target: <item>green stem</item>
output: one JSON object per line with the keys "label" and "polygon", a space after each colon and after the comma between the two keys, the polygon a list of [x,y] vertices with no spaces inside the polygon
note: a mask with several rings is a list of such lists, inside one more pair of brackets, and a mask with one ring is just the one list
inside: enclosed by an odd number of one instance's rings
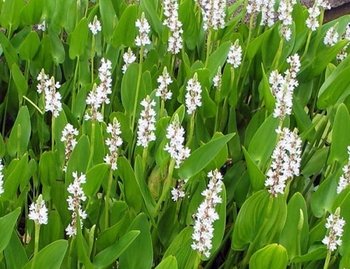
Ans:
{"label": "green stem", "polygon": [[95,120],[92,120],[91,130],[91,134],[90,149],[90,153],[87,169],[91,168],[94,155],[95,141],[95,124],[96,124]]}
{"label": "green stem", "polygon": [[310,43],[312,31],[310,29],[309,31],[306,44],[305,47],[305,49],[303,55],[302,54],[301,59],[305,59],[304,58],[306,55],[308,51]]}
{"label": "green stem", "polygon": [[165,181],[165,184],[163,188],[162,193],[155,207],[154,211],[154,215],[156,215],[162,203],[165,199],[168,194],[169,194],[171,186],[173,173],[175,165],[175,160],[173,159],[172,158],[169,165],[168,174],[168,175]]}
{"label": "green stem", "polygon": [[105,228],[106,230],[109,226],[109,207],[110,195],[111,189],[113,178],[113,171],[114,170],[110,169],[109,176],[107,184],[107,187],[105,201]]}
{"label": "green stem", "polygon": [[95,37],[96,36],[92,35],[92,39],[91,52],[91,83],[93,83],[94,79],[94,57],[95,53],[94,49],[95,43]]}
{"label": "green stem", "polygon": [[284,39],[285,38],[281,38],[279,44],[279,46],[274,58],[273,62],[271,66],[272,66],[272,70],[274,70],[278,69],[278,65],[281,57],[283,47]]}
{"label": "green stem", "polygon": [[29,103],[42,115],[45,113],[31,100],[27,97],[25,96],[22,97]]}
{"label": "green stem", "polygon": [[34,250],[33,259],[31,267],[31,269],[34,269],[35,267],[36,258],[38,253],[39,247],[40,228],[40,224],[36,222],[35,223],[35,235]]}
{"label": "green stem", "polygon": [[211,51],[211,41],[212,31],[213,30],[209,29],[208,38],[207,36],[206,51],[205,67],[205,69],[208,65],[208,62]]}
{"label": "green stem", "polygon": [[328,250],[325,262],[323,269],[328,269],[331,256],[331,252],[332,251]]}
{"label": "green stem", "polygon": [[51,124],[52,132],[52,139],[51,143],[53,144],[51,144],[52,148],[52,152],[54,152],[55,138],[56,140],[55,133],[55,118],[52,114],[52,120]]}
{"label": "green stem", "polygon": [[72,110],[74,105],[75,104],[75,100],[77,92],[76,93],[77,89],[77,77],[79,65],[79,60],[80,62],[79,55],[76,60],[77,61],[76,63],[74,75],[73,79],[73,83],[72,98]]}
{"label": "green stem", "polygon": [[136,91],[135,97],[133,110],[132,121],[131,125],[133,132],[135,125],[134,127],[136,117],[136,113],[138,104],[139,95],[141,80],[142,74],[143,56],[144,51],[144,47],[142,46],[139,53],[140,55],[140,60],[138,74],[137,82]]}
{"label": "green stem", "polygon": [[194,127],[194,122],[195,112],[193,112],[190,119],[189,128],[188,128],[189,130],[187,140],[186,146],[189,147],[191,144],[193,139]]}

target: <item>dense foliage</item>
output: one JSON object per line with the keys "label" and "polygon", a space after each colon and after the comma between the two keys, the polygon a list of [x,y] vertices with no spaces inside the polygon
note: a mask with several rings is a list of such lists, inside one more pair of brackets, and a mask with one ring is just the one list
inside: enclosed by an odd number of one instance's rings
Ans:
{"label": "dense foliage", "polygon": [[350,38],[349,15],[325,24],[321,23],[328,3],[317,1],[311,9],[289,0],[250,1],[192,0],[89,1],[85,0],[5,0],[0,2],[0,222],[0,268],[120,268],[125,269],[172,268],[350,268],[350,135],[350,58],[346,55]]}

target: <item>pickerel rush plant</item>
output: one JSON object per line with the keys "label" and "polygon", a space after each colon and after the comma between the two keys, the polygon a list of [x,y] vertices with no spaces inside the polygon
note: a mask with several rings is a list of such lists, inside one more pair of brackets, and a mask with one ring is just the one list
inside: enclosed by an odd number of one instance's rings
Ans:
{"label": "pickerel rush plant", "polygon": [[330,4],[322,0],[307,8],[295,0],[267,1],[245,0],[230,1],[214,0],[166,0],[114,1],[0,0],[0,268],[71,268],[174,269],[211,268],[291,269],[350,268],[350,190],[349,186],[350,122],[350,64],[349,51],[350,15],[325,23],[323,17]]}

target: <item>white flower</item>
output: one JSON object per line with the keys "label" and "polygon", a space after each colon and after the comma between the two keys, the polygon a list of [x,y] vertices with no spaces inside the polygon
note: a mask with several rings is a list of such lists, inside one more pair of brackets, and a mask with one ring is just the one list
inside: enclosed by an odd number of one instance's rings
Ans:
{"label": "white flower", "polygon": [[[61,97],[60,93],[55,90],[59,89],[61,85],[60,86],[59,82],[55,82],[55,81],[54,77],[51,77],[51,79],[45,81],[44,89],[43,89],[45,100],[45,111],[51,111],[54,117],[58,117],[59,113],[62,109]],[[37,76],[40,77],[41,78],[46,76],[44,74]],[[39,92],[39,88],[38,86],[38,90]]]}
{"label": "white flower", "polygon": [[270,27],[274,25],[275,21],[275,9],[274,11],[275,0],[268,0],[264,1],[261,1],[260,8],[262,18],[261,19],[260,25]]}
{"label": "white flower", "polygon": [[[338,62],[340,62],[344,60],[347,56],[348,55],[347,50],[349,46],[349,41],[338,54],[337,57]],[[348,23],[345,31],[342,36],[342,40],[345,40],[350,41],[350,23]]]}
{"label": "white flower", "polygon": [[210,180],[207,186],[207,189],[201,193],[205,198],[203,202],[199,206],[195,215],[194,233],[192,235],[193,242],[191,246],[193,250],[198,250],[202,254],[204,254],[208,259],[210,256],[210,251],[212,247],[212,239],[214,235],[214,230],[213,223],[219,219],[219,214],[216,212],[215,207],[218,204],[222,203],[222,199],[220,195],[223,186],[222,177],[221,173],[217,170],[208,172],[208,176]]}
{"label": "white flower", "polygon": [[37,203],[32,203],[29,208],[29,212],[28,217],[31,221],[32,220],[41,225],[43,224],[47,224],[48,222],[48,211],[46,207],[45,202],[42,198],[42,194],[41,196],[40,194],[36,202]]}
{"label": "white flower", "polygon": [[152,107],[156,105],[155,101],[151,100],[149,96],[146,97],[146,98],[141,101],[141,105],[145,108],[141,111],[141,113],[140,117],[138,121],[137,142],[137,146],[141,146],[145,148],[148,147],[149,142],[157,140],[154,132],[156,129],[155,125],[156,119],[155,120],[156,113],[154,109]]}
{"label": "white flower", "polygon": [[2,193],[3,194],[4,193],[3,184],[4,184],[3,180],[4,176],[2,171],[4,167],[0,158],[0,198]]}
{"label": "white flower", "polygon": [[181,164],[184,160],[190,156],[190,149],[186,147],[183,146],[185,132],[184,128],[181,126],[177,117],[175,117],[174,121],[167,127],[167,131],[166,138],[170,140],[165,146],[163,149],[169,153],[171,158],[175,160],[175,168],[179,168]]}
{"label": "white flower", "polygon": [[231,45],[227,58],[227,62],[233,66],[235,68],[239,67],[241,65],[242,57],[242,48],[239,44],[239,40],[237,39],[233,45]]}
{"label": "white flower", "polygon": [[99,20],[98,20],[96,15],[95,14],[93,22],[88,24],[88,26],[93,35],[95,35],[102,30],[101,24]]}
{"label": "white flower", "polygon": [[164,67],[162,75],[160,75],[157,80],[157,81],[159,84],[158,88],[156,90],[156,95],[157,97],[161,97],[163,101],[170,100],[172,97],[172,92],[168,89],[168,85],[169,85],[173,82],[168,72],[166,67]]}
{"label": "white flower", "polygon": [[79,177],[77,172],[73,172],[73,182],[68,186],[67,190],[70,195],[67,199],[68,205],[68,210],[72,211],[72,219],[70,224],[66,227],[66,232],[69,237],[75,236],[77,233],[77,223],[80,222],[80,226],[83,226],[82,220],[87,218],[87,214],[82,208],[81,203],[86,200],[86,197],[84,191],[80,185],[86,183],[86,176],[82,172]]}
{"label": "white flower", "polygon": [[185,96],[185,101],[187,109],[187,113],[190,115],[194,113],[196,109],[202,105],[201,98],[202,90],[200,82],[199,84],[197,73],[195,73],[193,78],[189,79],[189,80],[187,84],[186,89],[187,92]]}
{"label": "white flower", "polygon": [[281,35],[288,41],[290,40],[291,36],[291,31],[290,27],[293,23],[292,18],[293,5],[297,2],[294,0],[281,0],[278,9],[278,18],[281,22],[282,23],[281,28]]}
{"label": "white flower", "polygon": [[324,38],[324,44],[327,46],[333,46],[338,42],[339,38],[339,34],[336,29],[337,28],[333,26],[328,29]]}
{"label": "white flower", "polygon": [[[66,163],[68,161],[73,150],[77,143],[77,141],[74,137],[75,135],[76,137],[79,133],[77,129],[73,127],[74,126],[68,123],[64,128],[62,131],[62,135],[61,140],[63,142],[65,142],[65,159]],[[66,171],[66,165],[63,170]]]}
{"label": "white flower", "polygon": [[122,68],[122,72],[125,73],[127,69],[130,64],[136,61],[136,57],[132,51],[131,48],[128,48],[128,51],[123,54],[123,56],[124,64]]}
{"label": "white flower", "polygon": [[341,238],[343,234],[343,228],[345,224],[346,224],[344,219],[340,217],[340,208],[338,207],[335,213],[336,214],[330,214],[325,225],[325,226],[328,230],[328,236],[324,236],[326,237],[322,240],[322,243],[326,245],[328,250],[332,251],[336,250],[338,246],[341,246],[342,242]]}
{"label": "white flower", "polygon": [[168,39],[168,48],[167,50],[173,54],[176,54],[180,52],[182,48],[182,45],[183,41],[181,35],[183,32],[182,28],[182,24],[179,20],[178,17],[178,8],[179,6],[177,0],[165,0],[163,3],[164,10],[164,14],[166,18],[163,23],[165,25],[169,28],[171,35]]}
{"label": "white flower", "polygon": [[296,80],[296,76],[300,69],[300,60],[298,54],[295,54],[287,58],[287,62],[290,64],[290,68],[285,72],[285,76],[280,75],[276,70],[270,73],[269,82],[271,85],[271,91],[274,96],[276,100],[276,103],[273,115],[276,119],[278,117],[282,120],[287,115],[291,115],[292,109],[293,101],[292,103],[294,89],[298,86],[298,81]]}
{"label": "white flower", "polygon": [[226,5],[226,0],[209,0],[211,1],[203,0],[197,0],[198,3],[201,9],[203,20],[203,30],[207,30],[211,28],[215,30],[221,29],[225,27]]}
{"label": "white flower", "polygon": [[44,32],[46,29],[46,23],[44,19],[42,22],[42,23],[37,25],[38,29],[39,30]]}
{"label": "white flower", "polygon": [[151,42],[149,38],[150,27],[148,22],[146,18],[144,13],[142,13],[141,18],[142,19],[138,19],[135,24],[139,31],[139,35],[137,35],[135,40],[136,46],[141,47],[151,44]]}
{"label": "white flower", "polygon": [[349,145],[347,149],[348,153],[348,162],[343,168],[342,167],[343,173],[340,178],[339,181],[337,189],[337,192],[338,194],[344,190],[350,183],[350,147]]}
{"label": "white flower", "polygon": [[299,175],[300,164],[301,160],[301,145],[302,141],[295,132],[291,132],[288,128],[283,128],[282,130],[278,129],[277,131],[280,136],[277,144],[273,152],[272,157],[273,160],[271,164],[270,168],[267,173],[267,178],[265,182],[265,186],[269,187],[269,192],[275,197],[279,194],[277,193],[283,194],[287,180]]}
{"label": "white flower", "polygon": [[112,124],[109,123],[107,127],[107,133],[110,134],[110,138],[107,138],[104,143],[108,146],[109,150],[109,154],[107,154],[104,158],[105,163],[110,164],[112,170],[117,170],[117,166],[118,150],[120,146],[121,146],[123,142],[120,136],[121,132],[120,128],[120,124],[116,118],[114,118]]}

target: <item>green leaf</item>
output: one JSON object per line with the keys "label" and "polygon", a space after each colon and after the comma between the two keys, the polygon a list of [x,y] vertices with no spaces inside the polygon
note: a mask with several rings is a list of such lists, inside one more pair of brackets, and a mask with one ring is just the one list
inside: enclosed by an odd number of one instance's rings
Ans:
{"label": "green leaf", "polygon": [[[13,229],[11,238],[7,246],[4,251],[4,255],[6,262],[7,269],[12,269],[21,268],[28,262],[28,258],[25,250],[23,244],[17,234],[15,230],[14,231]],[[9,231],[8,227],[6,231]]]}
{"label": "green leaf", "polygon": [[58,34],[53,33],[50,31],[49,30],[49,35],[51,42],[52,48],[51,52],[52,58],[55,64],[57,65],[63,63],[65,59],[65,50],[63,46],[62,42],[60,39],[57,35]]}
{"label": "green leaf", "polygon": [[19,99],[21,99],[23,95],[25,95],[28,89],[28,86],[26,81],[21,71],[17,65],[15,64],[13,64],[11,70],[12,76],[16,86],[18,93]]}
{"label": "green leaf", "polygon": [[[35,259],[35,268],[44,268],[57,269],[61,268],[61,265],[68,247],[68,242],[65,240],[60,239],[54,242],[44,248],[38,253],[36,258]],[[28,269],[32,268],[33,258],[30,262],[25,265],[22,269]]]}
{"label": "green leaf", "polygon": [[21,210],[22,209],[18,208],[16,209],[10,213],[0,218],[0,239],[1,237],[0,244],[0,252],[2,252],[7,246],[11,239],[12,233],[12,231],[14,228],[18,218],[21,212]]}
{"label": "green leaf", "polygon": [[251,185],[254,191],[256,191],[260,190],[264,188],[264,184],[266,179],[266,177],[261,171],[255,162],[254,162],[249,154],[243,146],[243,151],[246,162],[247,168],[249,175]]}
{"label": "green leaf", "polygon": [[350,70],[350,57],[348,57],[342,61],[335,70],[325,81],[322,85],[318,93],[318,98],[317,105],[319,109],[324,109],[330,106],[334,106],[335,104],[340,102],[346,98],[350,93],[350,78],[349,74]]}
{"label": "green leaf", "polygon": [[[145,214],[141,213],[134,220],[129,227],[129,231],[135,230],[139,230],[140,233],[137,237],[131,244],[123,253],[120,257],[119,262],[120,268],[137,269],[151,269],[153,262],[153,249],[151,236],[149,226],[148,220]],[[137,257],[135,260],[135,253],[137,253]]]}
{"label": "green leaf", "polygon": [[320,173],[322,169],[326,164],[327,157],[329,152],[329,147],[325,147],[316,151],[304,166],[301,172],[301,174],[305,177],[309,177],[312,175]]}
{"label": "green leaf", "polygon": [[279,122],[279,118],[274,118],[271,114],[261,125],[252,138],[248,148],[248,151],[252,159],[257,163],[258,167],[263,167],[270,158],[273,151],[276,145],[277,141],[277,133],[274,131],[277,129]]}
{"label": "green leaf", "polygon": [[5,1],[2,7],[2,10],[0,16],[0,22],[2,27],[5,28],[11,32],[11,33],[18,28],[20,21],[20,16],[21,12],[19,11],[23,8],[24,4],[24,1],[20,0],[13,0],[11,1]]}
{"label": "green leaf", "polygon": [[306,254],[304,255],[294,257],[292,261],[294,263],[301,263],[313,261],[324,259],[326,256],[327,250],[325,246],[323,244],[323,246],[312,249]]}
{"label": "green leaf", "polygon": [[84,18],[80,20],[70,37],[70,41],[69,54],[70,59],[74,60],[75,58],[80,56],[84,53],[88,38],[88,23],[86,18]]}
{"label": "green leaf", "polygon": [[176,237],[166,251],[163,256],[163,260],[170,256],[174,256],[176,259],[178,264],[178,268],[194,268],[194,265],[196,261],[198,255],[196,251],[194,251],[191,247],[191,245],[193,241],[191,237],[191,236],[193,232],[193,227],[189,227],[184,228]]}
{"label": "green leaf", "polygon": [[235,134],[228,134],[218,138],[213,139],[206,144],[197,149],[192,153],[191,153],[190,157],[186,159],[180,167],[179,172],[179,178],[189,178],[201,171],[213,160],[220,151],[228,142]]}
{"label": "green leaf", "polygon": [[140,4],[145,13],[145,15],[152,28],[157,34],[160,37],[164,27],[162,22],[158,16],[157,8],[158,2],[159,1],[149,0],[147,1],[141,1]]}
{"label": "green leaf", "polygon": [[215,50],[210,56],[208,60],[208,65],[207,65],[210,72],[209,78],[210,82],[216,74],[218,70],[218,69],[220,65],[222,67],[226,61],[229,50],[230,50],[231,42],[228,41],[220,45],[220,47]]}
{"label": "green leaf", "polygon": [[235,224],[232,236],[232,248],[235,250],[244,250],[247,245],[254,242],[253,246],[256,248],[252,251],[267,243],[271,243],[274,241],[273,237],[276,236],[278,237],[285,223],[287,207],[283,195],[279,195],[273,198],[267,190],[262,190],[255,193],[245,201],[238,214]]}
{"label": "green leaf", "polygon": [[250,261],[249,266],[250,269],[283,269],[287,268],[288,262],[288,258],[286,249],[281,245],[275,244],[270,244],[259,250],[253,254]]}
{"label": "green leaf", "polygon": [[135,5],[129,5],[124,11],[113,33],[112,44],[115,47],[119,47],[117,46],[123,45],[126,47],[133,47],[136,34],[136,32],[135,23],[137,19],[137,6]]}
{"label": "green leaf", "polygon": [[102,183],[104,179],[106,180],[108,176],[108,172],[110,167],[110,165],[103,163],[101,163],[94,166],[90,169],[87,171],[86,178],[87,178],[86,183],[83,187],[85,194],[89,197],[91,197],[95,195],[100,188]]}
{"label": "green leaf", "polygon": [[155,269],[178,269],[178,264],[176,259],[177,258],[173,256],[169,256],[163,260],[162,261]]}
{"label": "green leaf", "polygon": [[31,31],[22,43],[19,50],[19,54],[22,60],[32,60],[36,54],[40,46],[40,41],[39,37],[37,33],[33,31]]}
{"label": "green leaf", "polygon": [[52,185],[57,178],[57,173],[58,175],[57,168],[57,162],[55,158],[55,155],[51,152],[53,151],[46,151],[41,155],[39,163],[39,176],[40,180],[43,185],[44,186],[48,186],[48,187],[52,186]]}
{"label": "green leaf", "polygon": [[127,115],[131,116],[133,112],[134,107],[134,103],[136,96],[137,81],[139,70],[139,65],[135,63],[134,63],[130,65],[129,65],[122,79],[121,90],[121,100],[124,108],[127,114]]}
{"label": "green leaf", "polygon": [[133,243],[136,238],[140,235],[140,231],[136,230],[131,230],[112,245],[102,251],[95,256],[93,262],[94,268],[106,268],[122,255],[127,248]]}
{"label": "green leaf", "polygon": [[125,199],[128,205],[133,208],[138,213],[141,209],[143,201],[142,200],[142,196],[138,185],[136,179],[135,174],[128,160],[124,157],[120,157],[119,159],[118,157],[118,171],[123,182],[125,195]]}
{"label": "green leaf", "polygon": [[284,246],[287,249],[289,261],[296,256],[301,255],[307,251],[308,241],[308,236],[309,228],[308,221],[307,206],[303,196],[299,193],[295,193],[290,200],[287,207],[287,216],[286,223],[281,234],[280,240],[280,244]]}
{"label": "green leaf", "polygon": [[[5,55],[5,56],[8,66],[12,66],[14,64],[19,64],[19,59],[17,55],[17,53],[13,46],[7,37],[4,35],[2,31],[0,31],[0,41],[1,47]],[[13,1],[9,1],[7,2],[11,2]]]}
{"label": "green leaf", "polygon": [[330,153],[327,162],[329,165],[335,163],[333,162],[343,163],[343,161],[347,160],[348,156],[347,152],[347,148],[350,144],[350,137],[344,134],[350,133],[350,117],[349,112],[347,108],[344,104],[338,106],[333,125],[332,132],[332,141],[330,149]]}
{"label": "green leaf", "polygon": [[252,40],[247,48],[247,56],[249,60],[252,60],[256,54],[258,50],[262,48],[262,45],[265,39],[268,38],[274,28],[270,28],[262,34],[260,35],[256,38]]}
{"label": "green leaf", "polygon": [[31,25],[38,24],[40,21],[43,10],[44,4],[44,0],[31,0],[27,2],[27,3],[23,8],[20,15],[21,23],[25,25]]}
{"label": "green leaf", "polygon": [[10,156],[15,156],[17,152],[18,156],[22,156],[27,150],[28,145],[30,140],[31,130],[31,124],[29,112],[27,107],[26,106],[22,106],[19,111],[13,127],[11,131],[10,136],[7,143],[7,149]]}
{"label": "green leaf", "polygon": [[77,172],[81,173],[81,172],[85,173],[87,168],[88,163],[90,154],[90,144],[88,139],[86,135],[82,135],[79,139],[77,144],[73,150],[67,165],[67,173],[68,177],[71,177],[72,173],[77,171]]}
{"label": "green leaf", "polygon": [[194,50],[198,42],[200,30],[197,21],[196,15],[194,11],[196,9],[192,6],[195,5],[194,1],[190,0],[183,0],[185,1],[181,1],[179,8],[179,20],[182,22],[183,26],[183,39],[186,44],[186,45],[190,50]]}
{"label": "green leaf", "polygon": [[10,164],[6,173],[4,180],[4,192],[0,198],[1,199],[9,199],[7,200],[13,199],[14,195],[16,195],[18,191],[19,186],[22,182],[27,181],[26,175],[28,164],[28,157],[26,153],[25,155],[23,155],[21,159],[13,159]]}
{"label": "green leaf", "polygon": [[116,18],[116,14],[111,0],[105,0],[99,2],[99,7],[101,15],[102,23],[103,26],[102,29],[104,36],[105,39],[107,43],[110,43],[113,34],[114,22]]}

